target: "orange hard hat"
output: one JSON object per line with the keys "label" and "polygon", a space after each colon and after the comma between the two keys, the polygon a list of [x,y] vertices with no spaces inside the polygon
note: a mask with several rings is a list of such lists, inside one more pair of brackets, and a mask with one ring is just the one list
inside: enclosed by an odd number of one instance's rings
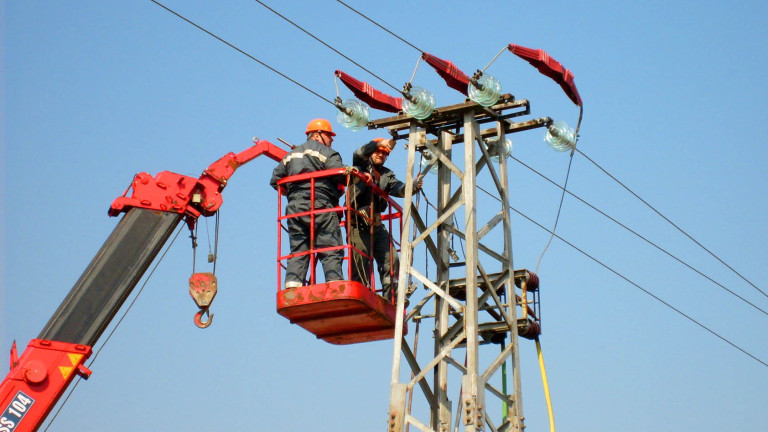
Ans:
{"label": "orange hard hat", "polygon": [[325,132],[333,136],[337,135],[332,130],[331,124],[328,120],[324,119],[314,119],[308,123],[305,134],[308,135],[314,132]]}

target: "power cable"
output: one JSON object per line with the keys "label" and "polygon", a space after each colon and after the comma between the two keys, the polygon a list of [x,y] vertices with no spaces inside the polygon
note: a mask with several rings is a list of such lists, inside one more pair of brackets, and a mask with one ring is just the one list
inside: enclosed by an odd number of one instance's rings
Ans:
{"label": "power cable", "polygon": [[768,297],[767,293],[759,288],[753,283],[715,254],[660,212],[645,200],[639,196],[611,174],[581,151],[576,148],[576,151],[603,172],[652,210],[662,218],[700,247],[722,264],[754,288],[765,296]]}
{"label": "power cable", "polygon": [[[602,266],[695,324],[767,367],[768,364],[723,337],[673,306],[661,299],[574,245],[514,208],[510,206],[510,208],[525,218]],[[315,92],[237,47],[195,23],[155,0],[149,0],[225,44],[321,99],[335,106],[333,102]],[[722,260],[653,207],[578,149],[574,149],[615,181],[699,246],[761,293],[768,298],[767,294]],[[259,1],[254,0],[300,29],[346,59],[394,89],[400,91],[389,83],[313,35]],[[342,1],[336,0],[418,51],[423,52],[412,44],[348,5]],[[490,193],[479,186],[478,188],[493,197]]]}
{"label": "power cable", "polygon": [[573,154],[570,155],[566,176],[559,204],[557,211],[555,220],[551,235],[547,243],[542,251],[536,265],[535,272],[537,275],[539,271],[539,266],[545,253],[547,250],[554,236],[558,223],[561,212],[565,194],[573,160]]}
{"label": "power cable", "polygon": [[[341,0],[336,1],[380,28],[416,50],[423,53],[424,51],[420,49],[413,44],[393,32],[366,15]],[[559,203],[559,204],[552,232],[554,233],[558,223],[562,208],[565,192],[564,190]],[[541,254],[537,263],[535,272],[537,272],[542,259],[548,248],[552,240],[551,236],[541,253]],[[565,184],[567,185],[573,159],[573,150],[571,154],[566,175]],[[584,107],[580,106],[580,113],[577,128],[575,133],[577,137],[580,126]],[[483,70],[487,69],[501,54],[506,48],[505,46]]]}
{"label": "power cable", "polygon": [[326,98],[272,67],[234,45],[183,16],[156,0],[149,0],[181,19],[235,50],[268,69],[291,82],[335,107],[336,105],[330,100]]}
{"label": "power cable", "polygon": [[[650,296],[687,319],[728,344],[767,367],[768,363],[753,355],[704,325],[670,304],[639,285],[601,261],[559,236],[531,218],[510,205],[510,209],[514,211],[526,219],[540,228],[548,232],[571,247],[584,255],[603,267]],[[478,185],[479,189],[495,199],[500,201],[500,199]]]}
{"label": "power cable", "polygon": [[[768,367],[768,363],[755,356],[701,323],[652,293],[604,263],[558,235],[553,233],[552,235],[606,269],[656,300],[677,313],[703,329],[755,360],[764,366]],[[553,232],[510,205],[510,209],[545,231],[552,233]]]}
{"label": "power cable", "polygon": [[337,2],[348,8],[354,12],[386,32],[400,40],[414,49],[421,53],[425,52],[414,45],[393,32],[383,26],[361,12],[355,9],[341,0],[337,0]]}
{"label": "power cable", "polygon": [[362,69],[399,93],[401,90],[395,87],[385,80],[352,59],[324,41],[286,17],[259,0],[253,0],[262,6],[300,30],[347,60]]}
{"label": "power cable", "polygon": [[565,186],[561,186],[554,181],[535,169],[513,156],[509,156],[514,160],[531,171],[537,174],[584,204],[652,246],[685,266],[714,284],[766,315],[768,315],[768,311],[761,308],[731,290],[681,259],[627,226],[604,212],[575,194],[567,190]]}
{"label": "power cable", "polygon": [[[637,198],[692,241],[754,288],[768,298],[768,294],[759,288],[753,283],[715,254],[652,206],[646,201],[640,197],[589,157],[577,148],[573,150],[579,153]],[[341,0],[336,1],[385,31],[403,42],[419,52],[424,52],[422,50],[369,17]],[[576,131],[577,136],[581,122],[581,113]],[[560,209],[559,207],[555,227],[559,218]],[[495,60],[504,50],[503,50],[493,59]],[[560,205],[562,207],[562,195]]]}

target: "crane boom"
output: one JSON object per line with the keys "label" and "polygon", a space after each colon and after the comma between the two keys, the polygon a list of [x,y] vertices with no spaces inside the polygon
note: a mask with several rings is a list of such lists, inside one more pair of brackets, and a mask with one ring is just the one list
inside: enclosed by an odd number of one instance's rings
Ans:
{"label": "crane boom", "polygon": [[238,154],[229,153],[209,166],[198,179],[169,172],[161,172],[155,178],[144,172],[136,175],[129,190],[133,189],[132,195],[117,198],[110,207],[109,216],[125,214],[36,339],[32,340],[19,358],[14,342],[10,356],[10,372],[0,384],[0,432],[34,432],[39,428],[58,400],[77,375],[87,379],[91,372],[84,364],[92,352],[92,348],[124,303],[180,222],[184,220],[192,228],[200,216],[211,216],[217,212],[222,203],[221,193],[231,176],[238,167],[261,155],[280,161],[286,152],[265,140],[255,141],[254,145]]}

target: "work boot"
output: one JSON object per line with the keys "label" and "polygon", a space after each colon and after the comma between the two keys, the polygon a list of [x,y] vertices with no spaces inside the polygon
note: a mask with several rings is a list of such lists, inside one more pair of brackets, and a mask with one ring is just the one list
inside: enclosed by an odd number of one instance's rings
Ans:
{"label": "work boot", "polygon": [[303,286],[303,283],[298,281],[286,281],[285,284],[285,289],[296,288]]}

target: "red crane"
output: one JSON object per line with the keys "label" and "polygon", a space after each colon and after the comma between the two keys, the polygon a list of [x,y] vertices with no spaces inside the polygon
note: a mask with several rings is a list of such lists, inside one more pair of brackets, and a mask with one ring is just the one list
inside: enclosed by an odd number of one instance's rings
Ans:
{"label": "red crane", "polygon": [[[108,211],[109,216],[123,215],[115,228],[36,339],[31,340],[20,357],[14,342],[10,354],[10,371],[0,384],[0,432],[34,432],[40,427],[59,399],[77,376],[87,379],[92,373],[85,365],[97,341],[141,279],[156,256],[182,221],[192,230],[199,217],[215,215],[223,202],[221,193],[237,168],[263,154],[279,163],[287,152],[264,139],[238,154],[229,153],[205,169],[199,179],[165,171],[153,176],[146,173],[137,174],[124,194],[114,200]],[[278,252],[277,309],[280,314],[326,341],[337,344],[345,344],[392,338],[394,333],[395,307],[377,294],[375,289],[353,281],[316,282],[314,268],[305,287],[282,290],[281,271],[288,256]],[[211,323],[200,320],[215,294],[215,286],[205,274],[195,274],[190,280],[190,292],[200,308],[194,320],[199,327],[206,327]],[[338,169],[284,178],[280,187],[295,181],[311,181],[317,177],[340,174]],[[401,209],[379,189],[372,185],[373,190],[390,201],[389,223],[398,222]],[[278,228],[281,232],[284,220],[296,215],[278,215]],[[350,206],[341,206],[335,209],[349,216]],[[282,194],[278,193],[278,208],[281,209]],[[338,246],[349,252],[351,245]],[[315,250],[309,249],[313,264]],[[282,243],[278,232],[278,246]]]}

